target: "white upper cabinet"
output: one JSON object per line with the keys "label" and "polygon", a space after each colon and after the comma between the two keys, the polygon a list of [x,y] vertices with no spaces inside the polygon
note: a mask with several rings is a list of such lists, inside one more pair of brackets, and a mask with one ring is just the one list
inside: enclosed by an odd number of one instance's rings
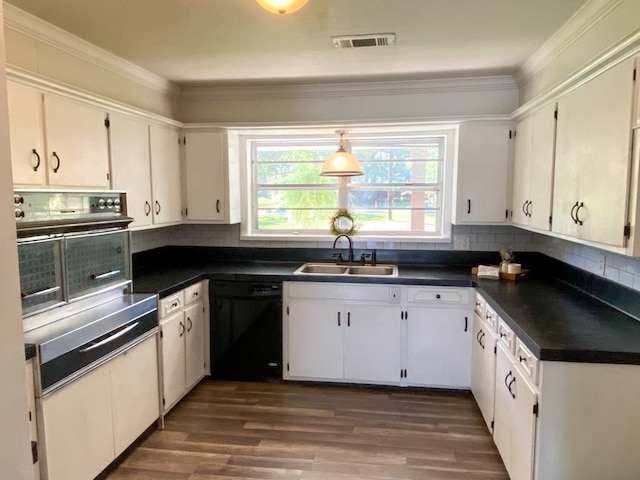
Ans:
{"label": "white upper cabinet", "polygon": [[179,131],[175,128],[163,125],[150,124],[150,145],[153,210],[153,224],[160,224],[179,223],[182,219],[181,204],[180,158]]}
{"label": "white upper cabinet", "polygon": [[103,110],[55,95],[42,93],[29,87],[9,82],[8,88],[9,113],[11,136],[13,179],[14,185],[34,187],[91,188],[104,189],[109,188],[109,159],[107,130],[105,122],[106,114]]}
{"label": "white upper cabinet", "polygon": [[147,123],[127,116],[116,114],[110,114],[111,178],[111,185],[113,189],[127,191],[127,214],[134,219],[130,227],[141,227],[151,225],[153,218],[152,211],[151,178],[149,144],[149,127]]}
{"label": "white upper cabinet", "polygon": [[630,122],[633,106],[635,58],[619,64],[560,98],[558,105],[558,112],[552,228],[553,232],[607,245],[622,247],[626,245],[624,230],[628,220],[629,193],[631,169],[631,147],[632,131]]}
{"label": "white upper cabinet", "polygon": [[47,157],[50,185],[60,187],[109,188],[109,159],[107,130],[105,122],[106,114],[103,110],[57,96],[44,94],[44,113],[46,132]]}
{"label": "white upper cabinet", "polygon": [[549,230],[551,223],[551,211],[555,142],[555,130],[556,122],[555,117],[556,107],[553,103],[518,121],[516,129],[513,183],[513,213],[512,222],[518,225],[543,230]]}
{"label": "white upper cabinet", "polygon": [[43,98],[42,93],[23,85],[7,81],[11,148],[13,181],[14,185],[21,185],[33,187],[41,187],[46,185],[47,181],[46,153],[44,147]]}
{"label": "white upper cabinet", "polygon": [[508,121],[481,121],[476,122],[464,122],[460,128],[459,148],[454,177],[455,184],[453,224],[505,224],[510,222],[508,213],[511,203],[512,122]]}
{"label": "white upper cabinet", "polygon": [[222,129],[203,131],[191,131],[185,134],[186,173],[185,177],[186,199],[186,216],[188,221],[199,222],[230,223],[240,223],[240,196],[239,161],[236,148],[230,148],[227,131]]}

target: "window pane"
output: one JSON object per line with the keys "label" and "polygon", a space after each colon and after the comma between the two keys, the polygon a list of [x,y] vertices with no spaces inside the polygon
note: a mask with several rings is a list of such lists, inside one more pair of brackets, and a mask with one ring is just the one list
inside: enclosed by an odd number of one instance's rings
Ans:
{"label": "window pane", "polygon": [[360,232],[434,232],[439,231],[439,211],[435,210],[411,209],[364,209],[354,208],[352,211]]}
{"label": "window pane", "polygon": [[398,160],[391,162],[365,162],[356,156],[361,162],[364,172],[363,176],[351,178],[353,183],[377,184],[436,184],[440,182],[441,162],[409,159],[405,160]]}
{"label": "window pane", "polygon": [[260,230],[293,230],[297,231],[312,230],[316,230],[322,233],[329,233],[330,229],[330,221],[336,209],[314,209],[310,210],[304,209],[258,209],[257,214],[257,225]]}
{"label": "window pane", "polygon": [[323,177],[319,175],[322,163],[267,163],[256,165],[256,180],[258,184],[265,185],[298,185],[329,184],[338,182],[337,178],[327,177]]}
{"label": "window pane", "polygon": [[306,145],[303,143],[289,143],[285,145],[260,145],[256,147],[255,160],[260,163],[265,162],[283,162],[287,163],[294,162],[322,162],[328,157],[336,151],[336,144],[331,145]]}
{"label": "window pane", "polygon": [[282,208],[286,209],[299,208],[331,208],[338,209],[338,192],[334,190],[293,189],[289,190],[281,190],[259,189],[257,197],[257,204],[258,208]]}
{"label": "window pane", "polygon": [[367,189],[365,190],[353,188],[349,190],[349,208],[390,208],[414,208],[439,209],[439,191],[409,190],[396,187],[391,189]]}

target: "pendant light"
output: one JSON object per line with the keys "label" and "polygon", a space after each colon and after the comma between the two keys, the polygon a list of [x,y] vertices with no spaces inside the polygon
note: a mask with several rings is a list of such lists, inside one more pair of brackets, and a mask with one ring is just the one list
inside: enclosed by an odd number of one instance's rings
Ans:
{"label": "pendant light", "polygon": [[298,10],[304,6],[307,2],[307,0],[256,0],[258,4],[267,10],[273,13],[280,14],[289,14],[294,12]]}
{"label": "pendant light", "polygon": [[345,150],[343,142],[343,135],[347,132],[343,131],[336,131],[340,136],[340,144],[337,152],[328,157],[322,165],[321,176],[334,176],[338,177],[357,176],[363,175],[363,170],[361,164],[355,157]]}

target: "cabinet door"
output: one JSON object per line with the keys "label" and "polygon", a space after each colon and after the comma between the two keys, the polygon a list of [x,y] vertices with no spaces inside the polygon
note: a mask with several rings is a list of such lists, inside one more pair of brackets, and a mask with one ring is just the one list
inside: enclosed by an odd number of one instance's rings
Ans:
{"label": "cabinet door", "polygon": [[150,129],[150,148],[153,206],[153,224],[176,223],[181,221],[180,158],[179,135],[177,130],[171,127],[151,124]]}
{"label": "cabinet door", "polygon": [[456,172],[456,200],[455,223],[479,223],[502,224],[508,221],[506,214],[511,203],[510,193],[511,171],[511,157],[510,122],[469,122],[462,125],[460,136],[460,142]]}
{"label": "cabinet door", "polygon": [[495,360],[496,334],[490,327],[480,320],[479,316],[474,314],[474,322],[472,344],[472,356],[471,389],[479,408],[490,431],[493,431],[495,383]]}
{"label": "cabinet door", "polygon": [[513,176],[513,200],[512,209],[513,211],[512,222],[518,225],[529,225],[529,218],[526,210],[530,198],[529,193],[531,160],[532,150],[533,124],[533,118],[530,116],[519,121],[516,127],[516,131]]}
{"label": "cabinet door", "polygon": [[[631,130],[630,120],[632,113],[634,59],[628,59],[561,98],[558,107],[554,197],[553,202],[553,231],[600,243],[619,246],[624,244],[623,230],[627,220],[629,190]],[[575,223],[576,214],[584,224]],[[579,203],[583,205],[576,213]]]}
{"label": "cabinet door", "polygon": [[115,456],[119,455],[143,433],[160,416],[159,405],[159,390],[157,352],[157,338],[155,334],[111,361],[111,398],[113,413],[114,444]]}
{"label": "cabinet door", "polygon": [[[31,442],[38,442],[38,435],[36,417],[35,387],[34,380],[34,368],[32,360],[27,360],[25,364],[25,368],[27,391],[27,402],[29,414],[30,438]],[[33,463],[33,480],[40,480],[40,465],[38,461]]]}
{"label": "cabinet door", "polygon": [[432,308],[409,308],[407,323],[407,380],[409,384],[463,388],[469,388],[471,381],[472,314],[471,310]]}
{"label": "cabinet door", "polygon": [[533,478],[533,462],[535,446],[535,433],[536,415],[533,408],[537,403],[537,394],[515,367],[509,355],[501,344],[497,348],[496,371],[495,407],[494,441],[500,453],[511,480],[529,480]]}
{"label": "cabinet door", "polygon": [[186,329],[184,321],[184,312],[181,310],[163,319],[160,326],[161,331],[162,349],[163,406],[166,411],[182,396],[186,389],[186,340],[185,342]]}
{"label": "cabinet door", "polygon": [[186,180],[187,216],[189,220],[225,221],[225,212],[228,208],[225,175],[227,174],[225,166],[225,137],[223,131],[209,131],[207,132],[191,132],[186,134],[185,138],[186,160]]}
{"label": "cabinet door", "polygon": [[380,306],[346,305],[344,311],[345,320],[344,355],[344,378],[348,380],[390,384],[396,384],[400,382],[401,357],[401,310],[399,306]]}
{"label": "cabinet door", "polygon": [[49,176],[49,184],[53,186],[66,187],[101,188],[109,188],[109,161],[107,129],[105,123],[106,113],[102,110],[57,96],[44,94],[44,105]]}
{"label": "cabinet door", "polygon": [[149,142],[149,126],[145,123],[123,115],[110,114],[111,178],[111,185],[113,189],[127,191],[127,215],[135,219],[130,226],[134,227],[147,226],[152,223],[152,205]]}
{"label": "cabinet door", "polygon": [[205,335],[204,312],[204,306],[203,302],[196,302],[185,308],[184,314],[186,325],[186,387],[190,388],[203,378],[205,374]]}
{"label": "cabinet door", "polygon": [[105,364],[66,386],[43,398],[42,405],[48,476],[49,480],[89,479],[96,477],[114,458],[113,432],[109,364]]}
{"label": "cabinet door", "polygon": [[551,227],[550,222],[553,182],[556,122],[555,116],[556,106],[552,104],[533,114],[531,118],[532,126],[529,161],[530,165],[528,169],[529,183],[529,204],[528,208],[529,218],[528,224],[532,227],[548,231]]}
{"label": "cabinet door", "polygon": [[11,82],[7,82],[8,106],[10,133],[11,154],[13,181],[14,185],[37,186],[46,186],[47,178],[46,153],[44,147],[43,102],[43,94],[29,87]]}
{"label": "cabinet door", "polygon": [[323,301],[296,300],[289,303],[289,314],[284,320],[288,321],[289,341],[289,376],[294,377],[299,377],[325,379],[342,379],[344,375],[343,360],[343,327],[345,319],[342,310],[342,305],[336,306]]}

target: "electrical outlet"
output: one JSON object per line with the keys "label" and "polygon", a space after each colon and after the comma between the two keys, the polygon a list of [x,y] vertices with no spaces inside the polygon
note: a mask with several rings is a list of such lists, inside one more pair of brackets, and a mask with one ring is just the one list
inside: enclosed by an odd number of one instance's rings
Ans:
{"label": "electrical outlet", "polygon": [[463,234],[457,234],[459,235],[454,235],[453,244],[454,250],[470,250],[470,240],[469,235]]}

